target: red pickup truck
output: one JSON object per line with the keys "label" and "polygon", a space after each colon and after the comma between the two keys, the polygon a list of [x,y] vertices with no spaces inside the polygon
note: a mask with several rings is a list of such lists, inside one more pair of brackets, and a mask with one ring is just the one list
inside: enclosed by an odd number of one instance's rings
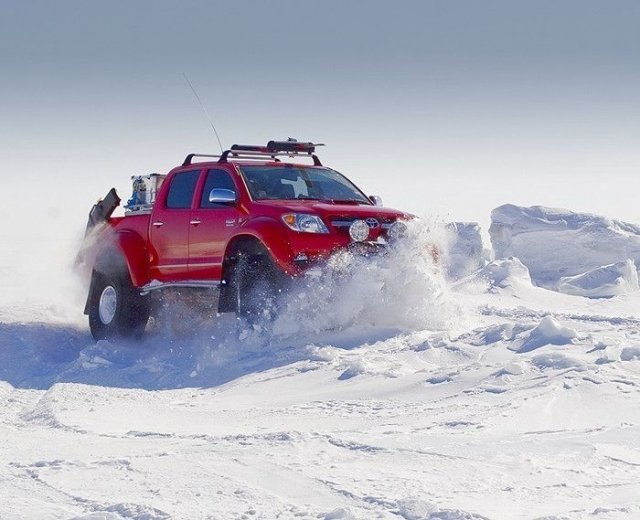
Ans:
{"label": "red pickup truck", "polygon": [[[134,178],[134,192],[123,217],[111,217],[120,200],[114,189],[94,206],[90,214],[85,243],[78,259],[90,274],[90,285],[85,309],[94,338],[99,339],[136,335],[144,331],[156,298],[170,289],[183,295],[195,291],[217,300],[218,312],[234,312],[250,321],[260,319],[271,302],[291,278],[302,275],[340,249],[351,248],[365,254],[385,247],[404,232],[407,213],[381,207],[380,198],[368,196],[337,171],[323,166],[315,153],[316,144],[290,141],[271,141],[265,146],[234,145],[219,156],[189,154],[183,163],[165,175],[153,174]],[[312,164],[301,164],[300,158],[309,158]]]}

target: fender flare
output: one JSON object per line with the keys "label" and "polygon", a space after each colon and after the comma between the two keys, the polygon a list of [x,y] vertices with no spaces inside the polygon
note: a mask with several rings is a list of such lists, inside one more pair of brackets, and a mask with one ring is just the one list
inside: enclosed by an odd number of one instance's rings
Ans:
{"label": "fender flare", "polygon": [[219,312],[228,312],[235,311],[235,302],[232,297],[232,276],[235,253],[239,250],[244,250],[254,254],[267,254],[274,265],[284,273],[289,275],[294,274],[288,261],[291,255],[291,248],[285,232],[279,222],[275,219],[267,217],[259,217],[248,222],[242,227],[240,232],[229,241],[224,253],[221,280],[221,288],[219,304]]}
{"label": "fender flare", "polygon": [[[147,249],[144,239],[137,233],[127,230],[111,232],[106,240],[106,244],[97,251],[93,263],[92,273],[109,273],[126,272],[129,276],[134,286],[139,288],[149,282]],[[94,297],[95,288],[94,283],[95,278],[92,274],[90,285],[85,306],[84,313],[88,314],[90,304]]]}
{"label": "fender flare", "polygon": [[141,287],[149,282],[149,258],[147,244],[145,239],[137,233],[129,230],[125,230],[116,232],[117,247],[125,262],[132,282],[135,287]]}
{"label": "fender flare", "polygon": [[290,261],[292,255],[290,242],[282,224],[276,219],[269,217],[260,217],[250,220],[243,224],[238,233],[228,242],[222,263],[226,262],[233,253],[238,241],[253,239],[260,243],[264,250],[268,253],[270,258],[277,267],[284,272],[289,274],[293,274],[292,267]]}

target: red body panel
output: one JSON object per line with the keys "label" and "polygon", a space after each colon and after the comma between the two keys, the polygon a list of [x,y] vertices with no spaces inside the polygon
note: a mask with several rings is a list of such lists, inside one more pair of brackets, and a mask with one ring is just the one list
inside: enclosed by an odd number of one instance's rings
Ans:
{"label": "red body panel", "polygon": [[[226,247],[230,239],[236,234],[238,229],[246,219],[246,211],[242,210],[242,205],[211,208],[200,208],[200,201],[208,195],[203,192],[208,169],[203,173],[196,189],[194,206],[191,213],[191,221],[189,235],[189,278],[197,280],[220,280],[222,275],[222,267]],[[243,187],[236,177],[235,169],[221,167],[217,164],[215,169],[230,173],[239,194]]]}
{"label": "red body panel", "polygon": [[[308,200],[271,200],[253,201],[243,179],[234,163],[209,162],[179,167],[170,172],[161,187],[151,213],[134,214],[110,219],[93,246],[94,256],[108,244],[116,245],[126,261],[134,286],[141,287],[154,280],[162,282],[177,282],[191,280],[220,282],[222,267],[230,242],[239,237],[251,237],[260,241],[280,269],[292,275],[299,274],[305,268],[303,263],[293,261],[302,254],[311,259],[326,258],[338,249],[348,246],[351,242],[346,226],[333,225],[334,221],[374,218],[383,224],[411,217],[400,211],[362,204],[338,204]],[[231,175],[237,191],[237,203],[226,207],[200,208],[207,171],[211,168],[224,169]],[[190,208],[170,209],[166,207],[167,195],[172,180],[177,172],[200,170],[200,175]],[[292,231],[280,220],[284,213],[307,213],[319,216],[330,231],[327,235]],[[384,233],[381,226],[370,230],[369,240],[375,240]],[[261,163],[282,166],[283,163]]]}
{"label": "red body panel", "polygon": [[151,279],[156,279],[160,281],[183,280],[188,278],[189,246],[189,239],[191,210],[177,210],[167,211],[162,208],[153,212],[149,232],[150,255],[149,260],[149,275]]}

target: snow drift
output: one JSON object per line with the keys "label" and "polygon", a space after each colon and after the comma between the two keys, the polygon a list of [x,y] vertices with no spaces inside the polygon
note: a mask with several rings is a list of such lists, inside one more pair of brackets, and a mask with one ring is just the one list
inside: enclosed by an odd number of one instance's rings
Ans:
{"label": "snow drift", "polygon": [[463,289],[468,292],[492,292],[497,289],[509,291],[513,293],[519,289],[532,287],[532,281],[527,267],[517,258],[512,257],[504,259],[497,260],[490,262],[470,275],[469,275],[453,285],[458,290]]}
{"label": "snow drift", "polygon": [[488,280],[492,287],[498,287],[502,288],[518,286],[531,286],[531,278],[528,268],[517,258],[510,257],[506,259],[494,261],[488,264],[477,272],[476,277],[482,279]]}
{"label": "snow drift", "polygon": [[495,257],[501,259],[514,256],[520,259],[528,268],[534,283],[547,288],[557,288],[562,278],[565,291],[587,295],[610,295],[634,288],[634,277],[625,266],[618,265],[630,258],[636,262],[640,260],[640,226],[587,213],[576,213],[568,210],[548,208],[540,206],[524,207],[507,204],[493,210],[491,216],[492,221],[489,231]]}
{"label": "snow drift", "polygon": [[593,269],[577,276],[563,277],[559,280],[558,290],[563,293],[593,298],[604,298],[611,297],[635,291],[639,289],[638,274],[636,267],[633,261],[629,259],[625,261]]}
{"label": "snow drift", "polygon": [[540,323],[527,334],[525,340],[515,350],[520,353],[524,353],[532,351],[546,345],[565,345],[571,343],[577,336],[577,332],[573,329],[561,325],[558,320],[551,316],[545,316]]}

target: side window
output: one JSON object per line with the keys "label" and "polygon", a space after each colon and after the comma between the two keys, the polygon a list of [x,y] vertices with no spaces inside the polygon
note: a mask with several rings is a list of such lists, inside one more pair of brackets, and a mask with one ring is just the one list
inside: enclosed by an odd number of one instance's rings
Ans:
{"label": "side window", "polygon": [[209,202],[209,194],[214,189],[224,189],[231,190],[237,193],[236,187],[230,174],[226,170],[220,169],[212,169],[208,171],[206,181],[204,186],[200,203],[200,208],[228,208],[228,206],[223,204],[218,204]]}
{"label": "side window", "polygon": [[195,188],[198,180],[200,171],[198,170],[193,171],[181,172],[174,175],[170,185],[166,203],[166,207],[170,209],[190,209]]}

